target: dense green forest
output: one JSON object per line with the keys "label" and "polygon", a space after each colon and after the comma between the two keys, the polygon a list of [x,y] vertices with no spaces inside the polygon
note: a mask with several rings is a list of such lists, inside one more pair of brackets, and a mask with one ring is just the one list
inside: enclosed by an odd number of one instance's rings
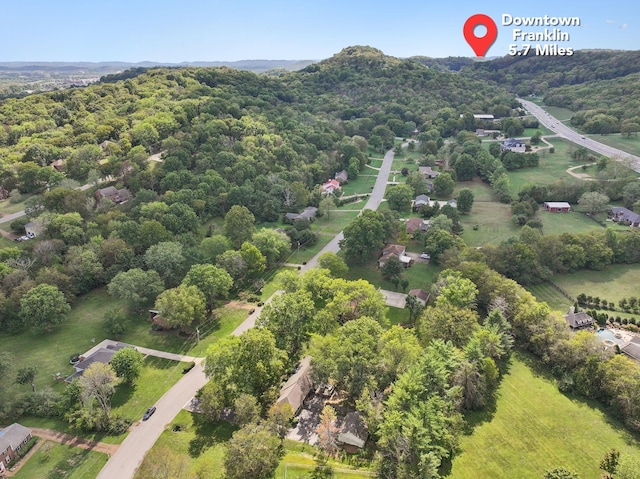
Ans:
{"label": "dense green forest", "polygon": [[571,57],[544,57],[531,54],[527,56],[508,56],[487,62],[479,62],[462,69],[462,74],[494,82],[523,97],[532,94],[543,97],[546,105],[564,107],[576,112],[571,123],[587,133],[637,133],[640,129],[640,100],[637,87],[640,69],[640,51],[592,50],[579,50]]}

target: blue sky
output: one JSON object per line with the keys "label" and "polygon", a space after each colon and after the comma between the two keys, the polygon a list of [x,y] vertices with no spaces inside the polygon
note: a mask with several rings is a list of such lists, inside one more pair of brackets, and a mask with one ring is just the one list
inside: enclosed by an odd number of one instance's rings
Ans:
{"label": "blue sky", "polygon": [[[427,1],[327,0],[314,2],[285,0],[226,0],[158,0],[154,2],[143,0],[4,0],[0,33],[0,61],[160,61],[165,62],[258,59],[324,59],[350,45],[370,45],[394,56],[424,55],[434,57],[475,55],[462,36],[462,26],[469,16],[480,12],[490,16],[498,23],[498,38],[487,56],[505,56],[512,41],[513,27],[500,26],[501,14],[517,16],[579,16],[582,22],[580,27],[563,28],[572,36],[570,42],[559,45],[574,48],[640,49],[640,3],[636,0],[612,0],[605,2],[575,2],[540,0],[529,2]],[[528,27],[529,31],[541,31],[541,27]]]}

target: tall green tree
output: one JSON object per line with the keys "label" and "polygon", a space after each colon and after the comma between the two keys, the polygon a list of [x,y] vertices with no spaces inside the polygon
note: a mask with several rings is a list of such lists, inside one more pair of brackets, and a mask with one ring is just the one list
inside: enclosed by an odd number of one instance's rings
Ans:
{"label": "tall green tree", "polygon": [[160,293],[164,290],[164,284],[158,273],[154,270],[149,270],[145,271],[139,268],[135,268],[117,274],[108,285],[108,290],[110,294],[124,301],[130,302],[135,310],[141,310],[144,306],[152,304]]}
{"label": "tall green tree", "polygon": [[227,297],[233,285],[233,280],[229,274],[222,268],[209,264],[198,264],[193,265],[183,280],[182,284],[188,286],[196,286],[205,297],[207,307],[210,312],[213,310],[216,301]]}
{"label": "tall green tree", "polygon": [[434,190],[435,194],[439,197],[447,197],[451,195],[455,187],[455,182],[452,178],[450,174],[446,173],[442,173],[436,177],[433,181]]}
{"label": "tall green tree", "polygon": [[159,310],[161,316],[171,327],[178,328],[185,328],[197,326],[205,319],[206,313],[206,299],[202,292],[195,286],[190,286],[180,285],[178,287],[166,290],[158,296],[155,305],[155,309]]}
{"label": "tall green tree", "polygon": [[239,248],[245,241],[250,240],[254,232],[255,226],[255,216],[244,206],[235,205],[226,213],[224,220],[224,230],[225,236],[230,239],[232,244],[235,248]]}
{"label": "tall green tree", "polygon": [[66,301],[63,293],[55,286],[43,284],[34,287],[24,294],[20,300],[20,315],[33,331],[40,331],[51,332],[55,326],[63,322],[66,318],[71,309],[69,305]]}
{"label": "tall green tree", "polygon": [[408,211],[411,207],[411,202],[414,197],[414,191],[411,186],[404,184],[401,184],[389,187],[386,195],[389,206],[392,210],[403,211]]}
{"label": "tall green tree", "polygon": [[474,199],[474,195],[472,191],[468,188],[464,188],[458,193],[457,202],[457,207],[458,211],[462,214],[468,214],[471,210],[473,205]]}
{"label": "tall green tree", "polygon": [[117,376],[122,379],[125,383],[132,385],[135,383],[142,370],[143,354],[133,348],[128,347],[120,350],[115,353],[110,362],[110,364]]}
{"label": "tall green tree", "polygon": [[345,257],[349,259],[358,259],[362,260],[372,253],[382,248],[387,237],[387,226],[384,218],[382,214],[371,210],[364,210],[362,214],[354,219],[344,230],[344,238],[340,243],[341,248],[345,250]]}
{"label": "tall green tree", "polygon": [[281,440],[265,426],[252,423],[245,426],[233,434],[226,447],[224,462],[225,476],[229,479],[244,479],[248,478],[259,479],[271,479],[284,453]]}

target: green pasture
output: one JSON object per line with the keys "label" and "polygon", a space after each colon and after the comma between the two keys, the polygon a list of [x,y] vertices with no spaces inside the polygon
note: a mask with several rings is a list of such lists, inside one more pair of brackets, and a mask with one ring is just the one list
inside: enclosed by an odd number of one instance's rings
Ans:
{"label": "green pasture", "polygon": [[601,271],[589,271],[585,270],[573,273],[554,276],[553,281],[575,297],[582,293],[591,296],[596,296],[611,302],[617,302],[624,297],[640,296],[640,290],[638,286],[640,283],[640,265],[632,264],[634,265],[610,265],[606,267]]}
{"label": "green pasture", "polygon": [[446,477],[453,479],[541,479],[546,470],[562,467],[575,471],[582,478],[600,478],[599,462],[607,451],[614,448],[625,454],[640,454],[639,444],[618,422],[607,415],[597,404],[559,392],[556,382],[534,361],[523,355],[517,355],[512,359],[509,369],[498,388],[496,406],[469,416],[470,432],[461,441],[459,454],[454,458],[451,471]]}

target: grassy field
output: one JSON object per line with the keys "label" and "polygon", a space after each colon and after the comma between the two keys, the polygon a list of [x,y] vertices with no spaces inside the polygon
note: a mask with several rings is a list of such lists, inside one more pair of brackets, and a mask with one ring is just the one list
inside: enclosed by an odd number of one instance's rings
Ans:
{"label": "grassy field", "polygon": [[[204,477],[215,479],[223,477],[224,445],[229,439],[236,428],[224,421],[214,424],[203,423],[199,415],[182,410],[163,433],[153,447],[155,451],[168,449],[179,455],[191,457],[190,466],[185,468],[177,474],[170,476],[174,479],[191,479],[198,471]],[[286,470],[286,479],[291,479],[295,477],[306,477],[314,463],[313,458],[315,451],[314,447],[304,444],[286,440],[285,445],[286,453],[275,474],[275,479],[284,479]],[[352,469],[348,464],[332,461],[331,464],[341,471],[334,477],[348,479],[358,479],[371,476],[370,471],[341,472],[345,470]],[[138,473],[134,479],[147,479]],[[176,424],[180,430],[174,431]],[[304,476],[300,475],[302,471],[306,472]]]}
{"label": "grassy field", "polygon": [[544,284],[526,286],[526,289],[534,295],[537,300],[546,302],[552,309],[565,313],[573,303],[554,287],[548,283],[542,283]]}
{"label": "grassy field", "polygon": [[[3,345],[3,349],[13,354],[20,365],[37,365],[38,369],[36,384],[37,388],[50,387],[59,390],[63,389],[63,384],[54,380],[56,373],[60,373],[63,377],[72,373],[73,369],[68,361],[72,354],[83,353],[105,338],[113,339],[103,327],[104,314],[110,309],[122,307],[122,303],[112,298],[103,287],[77,299],[67,320],[50,333],[36,335],[29,331],[16,335],[0,334],[0,341]],[[151,331],[148,322],[140,316],[131,316],[125,326],[125,333],[119,339],[124,342],[157,349],[187,354],[192,350],[197,351],[196,339],[178,337],[173,333]],[[211,342],[233,330],[247,316],[244,310],[241,316],[235,308],[222,308],[220,320],[216,323],[203,327],[203,343]]]}
{"label": "grassy field", "polygon": [[66,445],[58,444],[47,440],[22,467],[13,477],[17,479],[94,479],[106,463],[108,458],[106,454],[81,449]]}
{"label": "grassy field", "polygon": [[348,196],[358,194],[370,194],[377,178],[377,171],[366,167],[355,180],[349,180],[349,182],[341,187],[344,196]]}
{"label": "grassy field", "polygon": [[[472,247],[478,247],[489,243],[498,244],[511,237],[519,234],[520,228],[511,222],[511,209],[510,205],[494,202],[483,202],[475,201],[470,214],[460,216],[460,221],[464,227],[464,231],[462,237],[466,244]],[[472,230],[475,224],[479,225],[478,230]]]}
{"label": "grassy field", "polygon": [[567,232],[576,233],[582,233],[598,229],[604,229],[601,225],[581,213],[576,212],[562,213],[553,213],[543,210],[539,210],[537,216],[543,224],[543,233],[546,235],[556,235]]}
{"label": "grassy field", "polygon": [[561,121],[568,121],[576,113],[566,108],[551,106],[545,106],[541,104],[545,111],[546,111],[556,118]]}
{"label": "grassy field", "polygon": [[540,185],[545,185],[552,184],[561,179],[568,181],[581,181],[565,172],[570,167],[580,165],[580,162],[576,162],[571,157],[571,153],[577,148],[574,144],[562,139],[554,138],[549,140],[554,146],[555,152],[551,154],[547,149],[539,153],[539,166],[514,170],[507,173],[511,184],[511,191],[513,195],[517,194],[525,183],[534,183]]}
{"label": "grassy field", "polygon": [[599,462],[607,451],[614,448],[626,454],[640,454],[639,443],[625,432],[621,425],[601,411],[596,405],[559,392],[555,383],[545,375],[539,375],[535,364],[530,367],[528,358],[516,355],[499,388],[495,410],[470,417],[470,422],[475,426],[469,435],[461,440],[461,453],[454,459],[451,472],[446,477],[453,479],[540,479],[547,469],[563,467],[573,470],[582,478],[600,478]]}
{"label": "grassy field", "polygon": [[574,273],[562,275],[554,275],[553,281],[575,297],[581,293],[602,298],[616,303],[624,297],[639,296],[638,284],[640,284],[640,265],[610,265],[601,271],[582,271]]}
{"label": "grassy field", "polygon": [[339,209],[331,211],[330,215],[326,215],[315,220],[311,228],[316,232],[327,233],[334,235],[342,231],[351,221],[357,217],[365,203],[362,201],[342,207],[347,209]]}

